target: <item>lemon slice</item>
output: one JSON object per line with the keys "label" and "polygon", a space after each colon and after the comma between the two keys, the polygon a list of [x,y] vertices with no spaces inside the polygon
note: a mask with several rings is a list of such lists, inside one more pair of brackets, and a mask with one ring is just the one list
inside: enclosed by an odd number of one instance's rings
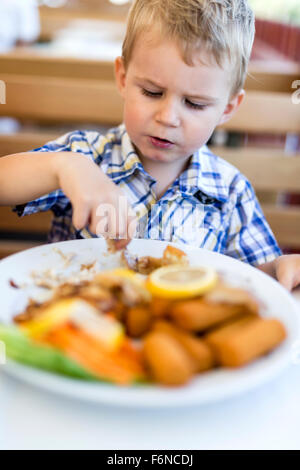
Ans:
{"label": "lemon slice", "polygon": [[200,267],[177,265],[170,265],[154,270],[149,276],[147,282],[147,287],[152,294],[160,297],[177,299],[180,298],[185,298],[206,293],[216,285],[218,278],[216,271],[212,268],[208,267]]}
{"label": "lemon slice", "polygon": [[21,329],[31,336],[33,338],[37,339],[42,336],[46,333],[52,328],[56,327],[65,322],[70,318],[71,312],[74,305],[77,301],[77,299],[71,298],[69,299],[62,299],[55,302],[51,304],[41,311],[41,312],[37,317],[30,320],[21,325]]}
{"label": "lemon slice", "polygon": [[67,321],[71,321],[77,326],[99,340],[109,349],[117,349],[124,337],[124,330],[121,324],[109,316],[100,313],[97,309],[87,302],[79,298],[72,298],[58,300],[48,307],[35,319],[31,320],[23,325],[21,329],[34,339],[38,339],[51,330],[58,328]]}

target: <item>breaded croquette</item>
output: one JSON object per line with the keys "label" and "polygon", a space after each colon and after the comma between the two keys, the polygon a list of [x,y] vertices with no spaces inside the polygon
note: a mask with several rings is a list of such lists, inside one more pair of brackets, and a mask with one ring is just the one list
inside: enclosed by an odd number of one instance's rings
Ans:
{"label": "breaded croquette", "polygon": [[184,347],[186,351],[190,356],[193,362],[193,368],[195,373],[196,373],[211,369],[214,365],[214,357],[211,348],[201,339],[190,333],[184,331],[169,323],[165,321],[157,321],[153,327],[155,331],[160,331],[169,334],[173,337]]}
{"label": "breaded croquette", "polygon": [[158,331],[153,331],[144,338],[143,345],[143,354],[146,366],[149,370],[150,374],[154,381],[158,382],[165,385],[182,385],[188,382],[194,374],[194,364],[189,355],[177,340],[167,333]]}
{"label": "breaded croquette", "polygon": [[204,300],[208,302],[213,303],[236,305],[243,305],[249,313],[254,313],[252,314],[258,315],[259,311],[259,306],[258,302],[251,293],[244,289],[235,287],[231,287],[221,282],[219,282],[214,288],[204,295]]}
{"label": "breaded croquette", "polygon": [[157,297],[153,297],[149,307],[154,318],[162,318],[168,316],[168,315],[171,310],[173,302],[172,300]]}
{"label": "breaded croquette", "polygon": [[185,330],[197,332],[203,331],[217,324],[239,315],[248,313],[246,309],[243,305],[236,305],[213,303],[200,299],[192,299],[190,300],[182,301],[174,303],[170,312],[170,316],[177,326]]}
{"label": "breaded croquette", "polygon": [[281,343],[286,338],[286,332],[284,327],[279,320],[270,318],[260,318],[252,315],[249,315],[236,321],[230,322],[224,326],[213,331],[205,336],[204,339],[214,352],[216,358],[219,365],[227,367],[239,367],[269,352]]}
{"label": "breaded croquette", "polygon": [[127,332],[129,336],[134,338],[138,338],[142,336],[149,331],[151,325],[152,319],[151,312],[148,305],[144,306],[140,306],[132,307],[128,309],[125,316],[126,320],[125,321]]}

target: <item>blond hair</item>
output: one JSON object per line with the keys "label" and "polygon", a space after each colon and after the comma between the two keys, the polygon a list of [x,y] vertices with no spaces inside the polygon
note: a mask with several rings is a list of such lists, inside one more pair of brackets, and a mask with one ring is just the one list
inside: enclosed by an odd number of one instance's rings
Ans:
{"label": "blond hair", "polygon": [[255,33],[254,15],[246,0],[135,0],[129,13],[126,35],[123,44],[122,52],[125,68],[127,68],[131,58],[135,42],[140,34],[155,27],[164,37],[171,38],[177,41],[182,53],[184,61],[189,65],[193,65],[193,57],[196,52],[204,49],[221,68],[228,59],[232,69],[232,82],[231,95],[235,94],[242,89],[245,79]]}

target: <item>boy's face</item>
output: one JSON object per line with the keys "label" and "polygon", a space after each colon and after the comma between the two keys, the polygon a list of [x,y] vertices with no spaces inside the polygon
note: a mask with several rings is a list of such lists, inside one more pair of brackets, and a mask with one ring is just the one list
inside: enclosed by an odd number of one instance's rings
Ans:
{"label": "boy's face", "polygon": [[143,162],[147,161],[148,165],[152,162],[165,164],[187,160],[195,151],[207,142],[216,126],[228,120],[241,102],[243,95],[243,91],[234,97],[230,97],[231,73],[227,70],[211,64],[204,53],[200,56],[206,65],[199,61],[199,56],[194,59],[194,65],[190,66],[185,63],[178,47],[173,41],[161,38],[156,34],[151,32],[140,35],[136,42],[131,59],[126,72],[121,57],[116,59],[116,75],[118,87],[124,100],[124,120],[127,131]]}

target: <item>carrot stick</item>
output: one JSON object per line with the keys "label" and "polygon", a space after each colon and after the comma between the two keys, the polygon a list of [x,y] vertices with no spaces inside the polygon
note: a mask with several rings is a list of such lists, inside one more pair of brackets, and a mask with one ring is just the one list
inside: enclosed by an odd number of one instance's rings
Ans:
{"label": "carrot stick", "polygon": [[126,385],[143,376],[143,370],[138,355],[134,356],[132,353],[133,348],[127,345],[117,353],[108,351],[101,343],[87,333],[68,324],[66,324],[49,333],[45,339],[45,341],[63,350],[69,356],[98,376],[102,378],[106,378],[120,384]]}

